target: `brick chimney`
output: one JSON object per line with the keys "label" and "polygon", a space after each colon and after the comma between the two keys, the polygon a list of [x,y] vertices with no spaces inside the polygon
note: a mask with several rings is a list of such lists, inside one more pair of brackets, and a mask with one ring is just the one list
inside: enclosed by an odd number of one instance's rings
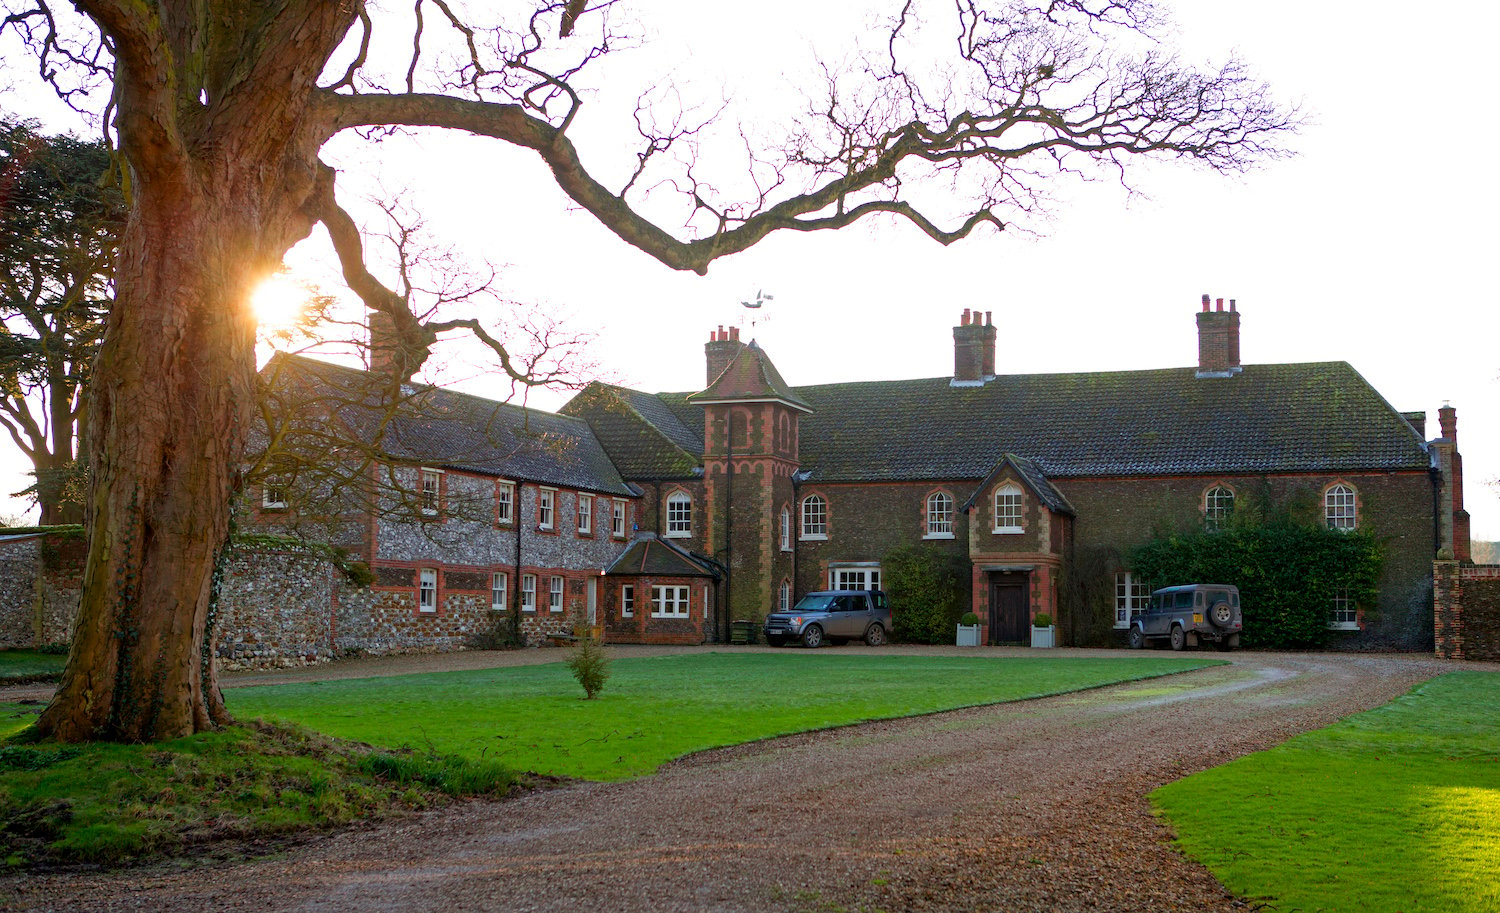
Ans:
{"label": "brick chimney", "polygon": [[707,369],[707,381],[705,386],[711,386],[734,359],[744,345],[739,338],[739,329],[733,326],[727,330],[720,325],[716,331],[711,332],[710,339],[705,346]]}
{"label": "brick chimney", "polygon": [[962,314],[960,325],[953,328],[955,368],[951,384],[955,386],[981,385],[995,376],[996,364],[996,343],[997,331],[992,323],[991,312],[982,312],[965,309]]}
{"label": "brick chimney", "polygon": [[1462,457],[1457,447],[1456,410],[1446,401],[1438,412],[1441,437],[1431,442],[1431,448],[1436,454],[1440,481],[1439,500],[1439,546],[1450,548],[1454,559],[1462,562],[1471,561],[1470,516],[1464,507]]}
{"label": "brick chimney", "polygon": [[1217,299],[1214,309],[1210,311],[1210,296],[1206,293],[1202,297],[1202,310],[1196,315],[1199,338],[1199,356],[1198,377],[1229,377],[1241,372],[1239,339],[1240,331],[1240,318],[1233,298],[1229,303],[1229,309],[1225,311],[1223,298]]}

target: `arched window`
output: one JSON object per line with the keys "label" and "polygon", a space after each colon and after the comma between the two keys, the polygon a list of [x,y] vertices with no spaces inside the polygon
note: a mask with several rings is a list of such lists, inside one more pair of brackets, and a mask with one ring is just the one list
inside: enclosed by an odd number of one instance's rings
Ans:
{"label": "arched window", "polygon": [[824,498],[818,495],[810,495],[803,500],[801,506],[801,539],[822,539],[827,537],[827,503]]}
{"label": "arched window", "polygon": [[1023,494],[1021,489],[1013,483],[1007,483],[996,490],[994,497],[994,533],[1016,533],[1023,532]]}
{"label": "arched window", "polygon": [[790,610],[792,604],[791,597],[791,585],[788,579],[783,578],[780,583],[778,590],[778,611],[785,612]]}
{"label": "arched window", "polygon": [[948,537],[953,535],[953,498],[945,492],[935,492],[927,498],[927,512],[926,535],[930,537]]}
{"label": "arched window", "polygon": [[1324,499],[1326,524],[1330,529],[1351,530],[1356,529],[1357,519],[1356,493],[1354,489],[1342,483],[1337,483],[1326,490]]}
{"label": "arched window", "polygon": [[666,537],[690,537],[692,533],[692,499],[686,492],[676,491],[667,498],[666,507],[667,516]]}
{"label": "arched window", "polygon": [[782,551],[791,551],[791,516],[789,508],[783,507],[780,514],[779,535],[779,546]]}
{"label": "arched window", "polygon": [[1224,528],[1234,511],[1235,494],[1232,489],[1221,485],[1217,485],[1207,490],[1204,497],[1204,515],[1206,529],[1215,530]]}

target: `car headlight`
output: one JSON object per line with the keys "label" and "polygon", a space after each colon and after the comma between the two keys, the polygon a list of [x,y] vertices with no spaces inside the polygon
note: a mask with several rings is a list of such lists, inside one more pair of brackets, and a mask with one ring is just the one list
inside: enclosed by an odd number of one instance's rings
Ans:
{"label": "car headlight", "polygon": [[788,619],[788,623],[789,627],[798,628],[803,624],[803,618],[799,616]]}

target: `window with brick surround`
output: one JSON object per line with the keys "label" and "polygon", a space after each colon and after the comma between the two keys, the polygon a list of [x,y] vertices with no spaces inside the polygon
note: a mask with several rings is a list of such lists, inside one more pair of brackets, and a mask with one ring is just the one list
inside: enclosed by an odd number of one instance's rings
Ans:
{"label": "window with brick surround", "polygon": [[791,534],[791,517],[789,508],[783,507],[780,514],[779,537],[779,544],[780,550],[784,552],[791,551],[792,547]]}
{"label": "window with brick surround", "polygon": [[1356,493],[1353,488],[1342,483],[1337,483],[1327,489],[1324,498],[1326,524],[1330,529],[1353,530],[1357,525],[1357,516]]}
{"label": "window with brick surround", "polygon": [[535,575],[529,574],[523,574],[521,580],[521,603],[523,612],[534,612],[536,608],[536,590],[537,580]]}
{"label": "window with brick surround", "polygon": [[1204,500],[1204,515],[1205,527],[1210,530],[1219,530],[1225,528],[1233,514],[1235,497],[1234,491],[1226,486],[1217,485],[1205,491]]}
{"label": "window with brick surround", "polygon": [[1116,574],[1116,594],[1114,628],[1128,629],[1132,613],[1143,611],[1147,608],[1151,592],[1150,586],[1133,573],[1121,571]]}
{"label": "window with brick surround", "polygon": [[287,508],[287,497],[285,483],[277,478],[271,478],[264,481],[263,488],[262,508],[276,510]]}
{"label": "window with brick surround", "polygon": [[1338,630],[1359,630],[1357,605],[1346,589],[1342,588],[1336,591],[1331,604],[1328,624],[1328,628]]}
{"label": "window with brick surround", "polygon": [[1023,523],[1023,493],[1019,486],[1007,482],[996,490],[994,496],[994,519],[993,532],[998,533],[1017,533],[1024,532]]}
{"label": "window with brick surround", "polygon": [[514,482],[499,482],[496,488],[496,521],[500,524],[508,525],[514,522],[515,488]]}
{"label": "window with brick surround", "polygon": [[806,540],[819,540],[827,538],[828,523],[827,512],[827,501],[819,495],[810,495],[801,502],[801,511],[800,538]]}
{"label": "window with brick surround", "polygon": [[778,590],[778,611],[783,612],[789,611],[791,607],[791,585],[788,579],[783,578],[780,583]]}
{"label": "window with brick surround", "polygon": [[593,496],[584,494],[578,494],[577,524],[578,532],[583,535],[592,535]]}
{"label": "window with brick surround", "polygon": [[612,503],[611,534],[615,539],[624,539],[626,530],[626,505],[624,501],[616,499]]}
{"label": "window with brick surround", "polygon": [[689,614],[689,586],[652,586],[652,616],[662,618],[686,618]]}
{"label": "window with brick surround", "polygon": [[555,613],[563,612],[564,586],[564,577],[555,575],[550,577],[549,594],[549,611]]}
{"label": "window with brick surround", "polygon": [[869,589],[873,590],[880,589],[881,581],[881,571],[878,565],[865,564],[840,567],[831,567],[829,573],[829,589],[851,589],[858,590]]}
{"label": "window with brick surround", "polygon": [[926,527],[925,538],[952,538],[954,530],[953,521],[954,516],[953,509],[954,502],[952,496],[944,492],[935,492],[926,499]]}
{"label": "window with brick surround", "polygon": [[418,603],[419,611],[426,613],[436,612],[437,606],[437,570],[430,568],[421,568],[419,575],[419,596]]}
{"label": "window with brick surround", "polygon": [[635,600],[634,589],[634,585],[630,584],[626,584],[621,586],[621,618],[629,618],[633,617]]}
{"label": "window with brick surround", "polygon": [[678,538],[690,537],[692,533],[692,501],[689,495],[681,491],[677,491],[668,496],[666,503],[666,536]]}
{"label": "window with brick surround", "polygon": [[438,470],[420,469],[419,477],[420,483],[420,502],[422,514],[426,516],[437,516],[441,507],[441,474]]}
{"label": "window with brick surround", "polygon": [[507,607],[508,593],[508,574],[496,571],[492,576],[492,600],[491,607],[492,611],[505,611]]}
{"label": "window with brick surround", "polygon": [[556,490],[549,488],[540,488],[538,495],[538,503],[537,516],[538,528],[542,530],[553,530],[555,521],[555,510]]}

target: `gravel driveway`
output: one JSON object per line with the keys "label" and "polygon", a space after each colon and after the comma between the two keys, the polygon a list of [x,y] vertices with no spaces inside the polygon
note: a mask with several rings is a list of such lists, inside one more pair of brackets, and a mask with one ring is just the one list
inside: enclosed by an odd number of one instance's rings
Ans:
{"label": "gravel driveway", "polygon": [[[1207,872],[1172,850],[1169,830],[1152,817],[1145,795],[1156,786],[1388,701],[1435,674],[1458,668],[1498,668],[1409,656],[1234,653],[1233,665],[1070,695],[803,735],[701,754],[629,783],[575,785],[498,803],[473,803],[320,839],[270,860],[187,869],[157,868],[113,873],[0,879],[0,903],[22,910],[281,911],[764,911],[904,910],[983,911],[1222,911],[1244,909]],[[1013,653],[986,650],[1000,662]]]}

